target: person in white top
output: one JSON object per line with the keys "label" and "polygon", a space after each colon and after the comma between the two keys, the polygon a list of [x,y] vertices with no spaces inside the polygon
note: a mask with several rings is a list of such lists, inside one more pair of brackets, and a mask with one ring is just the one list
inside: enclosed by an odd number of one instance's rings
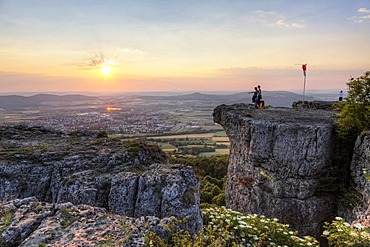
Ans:
{"label": "person in white top", "polygon": [[342,102],[344,97],[344,95],[342,89],[339,93],[339,102]]}

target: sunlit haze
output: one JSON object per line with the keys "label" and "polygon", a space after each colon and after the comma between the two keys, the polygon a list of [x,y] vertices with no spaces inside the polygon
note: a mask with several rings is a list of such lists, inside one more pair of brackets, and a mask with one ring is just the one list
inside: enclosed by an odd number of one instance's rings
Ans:
{"label": "sunlit haze", "polygon": [[127,1],[92,0],[88,1],[57,0],[0,0],[0,93],[15,92],[44,92],[73,91],[100,92],[161,91],[201,91],[252,90],[257,83],[262,85],[264,90],[301,90],[303,81],[301,65],[307,63],[307,90],[345,90],[348,78],[361,76],[365,71],[370,70],[370,0],[332,0],[322,1],[264,0],[260,1],[244,0],[217,0]]}

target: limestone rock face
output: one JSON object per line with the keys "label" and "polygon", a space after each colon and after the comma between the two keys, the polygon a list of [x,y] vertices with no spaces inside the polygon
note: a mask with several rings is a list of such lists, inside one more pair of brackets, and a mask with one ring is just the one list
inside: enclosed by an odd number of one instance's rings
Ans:
{"label": "limestone rock face", "polygon": [[52,204],[40,202],[35,197],[19,199],[0,204],[0,207],[7,210],[13,215],[10,223],[1,234],[0,241],[1,246],[37,247],[42,246],[58,247],[71,246],[121,246],[125,247],[134,246],[144,246],[144,236],[146,232],[151,231],[163,236],[167,233],[164,226],[171,218],[165,218],[161,219],[154,216],[144,216],[137,218],[132,218],[108,212],[106,209],[87,205],[74,205],[70,203]]}
{"label": "limestone rock face", "polygon": [[333,112],[316,110],[282,109],[277,108],[273,109],[255,110],[243,104],[229,106],[223,105],[217,107],[214,112],[214,121],[222,125],[230,138],[231,146],[226,189],[226,202],[227,206],[240,212],[262,214],[271,218],[275,217],[285,223],[289,224],[301,234],[306,235],[320,236],[322,232],[321,227],[323,222],[331,220],[336,211],[335,188],[336,175],[338,162],[336,160],[333,129]]}
{"label": "limestone rock face", "polygon": [[160,218],[167,218],[173,216],[180,219],[188,217],[188,221],[183,225],[184,229],[194,233],[200,230],[202,225],[202,214],[200,209],[199,184],[194,174],[192,167],[179,165],[167,165],[167,156],[156,147],[140,142],[130,142],[125,144],[118,140],[107,138],[97,138],[93,135],[86,133],[69,135],[32,127],[17,126],[9,128],[3,127],[0,132],[0,198],[5,201],[13,200],[19,198],[35,197],[39,200],[58,204],[68,202],[76,205],[85,204],[98,207],[103,207],[112,212],[132,217],[154,216]]}
{"label": "limestone rock face", "polygon": [[356,184],[364,197],[365,202],[370,206],[370,132],[366,132],[357,137],[355,144],[352,161],[351,166],[351,174]]}

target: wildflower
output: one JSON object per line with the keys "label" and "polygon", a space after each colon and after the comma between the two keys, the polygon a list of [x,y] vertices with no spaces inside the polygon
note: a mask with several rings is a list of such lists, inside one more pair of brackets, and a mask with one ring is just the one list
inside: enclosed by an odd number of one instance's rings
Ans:
{"label": "wildflower", "polygon": [[337,216],[336,218],[335,216],[335,220],[340,221],[344,219],[342,218]]}
{"label": "wildflower", "polygon": [[330,234],[329,231],[325,231],[324,230],[323,235],[328,236]]}
{"label": "wildflower", "polygon": [[354,227],[360,230],[364,229],[364,225],[363,227],[360,223],[356,223],[355,225],[354,223]]}

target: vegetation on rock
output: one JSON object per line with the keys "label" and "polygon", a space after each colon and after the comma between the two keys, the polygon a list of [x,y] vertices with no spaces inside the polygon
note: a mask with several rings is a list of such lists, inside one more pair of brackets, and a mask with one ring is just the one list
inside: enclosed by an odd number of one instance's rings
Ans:
{"label": "vegetation on rock", "polygon": [[355,223],[351,226],[350,224],[346,222],[340,217],[336,217],[331,224],[326,223],[325,230],[322,235],[327,238],[329,243],[329,246],[336,247],[348,246],[365,247],[370,245],[370,228],[365,226],[364,224],[359,223]]}
{"label": "vegetation on rock", "polygon": [[183,231],[177,231],[168,239],[159,238],[155,233],[148,233],[145,238],[147,246],[153,247],[156,246],[208,246],[212,247],[227,246],[319,246],[318,241],[311,237],[307,236],[303,238],[297,236],[297,232],[290,229],[288,225],[279,223],[277,219],[269,219],[263,216],[251,215],[244,215],[238,212],[233,211],[224,207],[216,207],[212,208],[204,209],[204,224],[203,228],[199,234],[193,237],[189,234]]}
{"label": "vegetation on rock", "polygon": [[344,104],[337,104],[337,106],[341,111],[339,115],[340,118],[337,121],[338,126],[339,124],[341,134],[344,135],[348,134],[353,135],[357,135],[363,131],[370,129],[370,71],[366,71],[364,75],[357,78],[350,78],[348,84],[348,94],[346,100]]}
{"label": "vegetation on rock", "polygon": [[172,157],[170,162],[174,164],[183,164],[194,167],[193,168],[196,176],[200,182],[200,197],[201,207],[220,206],[225,206],[225,186],[227,175],[228,155],[215,155],[217,156],[205,157]]}

